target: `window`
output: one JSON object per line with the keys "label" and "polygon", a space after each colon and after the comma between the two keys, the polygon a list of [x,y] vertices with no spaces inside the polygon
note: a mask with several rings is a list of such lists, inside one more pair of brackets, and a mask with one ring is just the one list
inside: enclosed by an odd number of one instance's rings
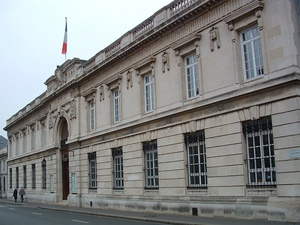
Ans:
{"label": "window", "polygon": [[264,74],[262,55],[260,37],[259,28],[256,26],[248,29],[242,32],[241,33],[240,37],[241,39],[241,43],[242,55],[244,71],[246,80],[252,79]]}
{"label": "window", "polygon": [[118,188],[122,189],[124,185],[123,174],[123,159],[122,148],[116,148],[115,150],[114,148],[112,152],[113,156],[113,166],[114,184],[114,188]]}
{"label": "window", "polygon": [[248,176],[248,180],[249,186],[265,186],[276,185],[276,178],[275,161],[274,148],[272,126],[271,119],[269,118],[260,120],[254,121],[244,123],[243,128],[244,133],[246,141],[247,157]]}
{"label": "window", "polygon": [[27,188],[27,172],[26,165],[24,165],[23,168],[23,187],[26,188]]}
{"label": "window", "polygon": [[95,105],[94,101],[91,101],[89,105],[90,105],[90,130],[94,130],[95,128]]}
{"label": "window", "polygon": [[12,168],[10,168],[9,179],[9,183],[11,189],[12,187]]}
{"label": "window", "polygon": [[120,106],[121,108],[120,96],[120,92],[119,90],[115,90],[114,92],[113,90],[114,102],[114,121],[115,123],[120,122],[120,108],[121,110]]}
{"label": "window", "polygon": [[26,131],[24,131],[23,134],[23,151],[24,153],[27,152],[27,140]]}
{"label": "window", "polygon": [[145,112],[149,112],[154,110],[154,97],[153,80],[153,76],[154,75],[150,74],[144,77],[144,83],[145,101]]}
{"label": "window", "polygon": [[4,176],[3,179],[3,192],[7,191],[6,190],[6,182],[4,181],[6,181]]}
{"label": "window", "polygon": [[199,74],[197,58],[196,54],[193,54],[193,55],[186,56],[184,60],[185,62],[185,67],[186,81],[187,97],[188,99],[191,98],[198,96],[200,94],[199,81]]}
{"label": "window", "polygon": [[33,151],[36,147],[36,132],[34,127],[32,127],[31,134],[31,141],[32,149]]}
{"label": "window", "polygon": [[46,183],[47,185],[46,180],[46,161],[47,160],[43,159],[42,164],[42,189],[46,189],[47,188]]}
{"label": "window", "polygon": [[20,168],[16,167],[16,188],[19,188],[19,169]]}
{"label": "window", "polygon": [[152,142],[147,142],[143,143],[143,148],[145,156],[145,172],[146,188],[159,188],[159,183],[158,164],[158,156],[157,145],[157,141],[150,141]]}
{"label": "window", "polygon": [[41,133],[42,131],[41,137],[42,135],[41,140],[42,138],[41,143],[42,147],[46,146],[46,126],[44,123],[42,126]]}
{"label": "window", "polygon": [[200,131],[200,132],[189,134],[185,136],[186,146],[187,146],[188,172],[188,186],[191,188],[196,188],[207,187],[207,168],[206,155],[205,138],[204,131]]}
{"label": "window", "polygon": [[95,152],[93,153],[88,154],[89,166],[89,187],[90,189],[94,189],[97,188],[97,167],[96,154]]}
{"label": "window", "polygon": [[32,164],[32,189],[35,189],[36,187],[36,173],[35,164]]}

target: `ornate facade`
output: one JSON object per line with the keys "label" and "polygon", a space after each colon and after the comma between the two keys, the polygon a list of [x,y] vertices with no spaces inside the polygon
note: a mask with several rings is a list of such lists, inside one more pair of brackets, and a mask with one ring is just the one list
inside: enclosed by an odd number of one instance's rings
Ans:
{"label": "ornate facade", "polygon": [[114,208],[128,210],[156,211],[204,216],[218,216],[244,218],[256,218],[285,221],[299,221],[300,189],[299,165],[300,161],[300,105],[299,92],[300,54],[299,25],[300,9],[299,2],[294,0],[175,0],[141,23],[87,61],[76,58],[67,61],[56,69],[54,74],[45,83],[47,90],[9,119],[6,128],[9,139],[8,162],[8,192],[19,186],[26,186],[27,200],[54,203],[64,201],[73,206]]}

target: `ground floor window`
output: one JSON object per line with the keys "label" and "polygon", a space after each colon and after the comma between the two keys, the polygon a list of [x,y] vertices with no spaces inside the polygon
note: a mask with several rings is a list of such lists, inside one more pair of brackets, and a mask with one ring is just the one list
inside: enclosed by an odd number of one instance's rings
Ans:
{"label": "ground floor window", "polygon": [[158,164],[158,158],[157,141],[150,141],[152,142],[147,142],[143,143],[143,148],[145,156],[145,172],[146,188],[159,188],[159,183]]}
{"label": "ground floor window", "polygon": [[191,188],[196,188],[207,187],[207,166],[206,155],[205,138],[204,131],[199,131],[199,132],[188,134],[185,136],[185,140],[187,148],[188,173],[188,186]]}
{"label": "ground floor window", "polygon": [[248,178],[248,182],[249,186],[265,186],[276,185],[276,176],[275,161],[274,146],[273,137],[272,122],[270,117],[255,121],[245,122],[243,125],[243,131],[245,136],[247,156]]}
{"label": "ground floor window", "polygon": [[116,148],[115,150],[114,148],[112,152],[113,156],[113,165],[114,183],[114,188],[120,188],[122,189],[124,185],[123,174],[123,157],[122,148]]}
{"label": "ground floor window", "polygon": [[32,164],[32,189],[35,189],[36,187],[36,171],[35,164]]}
{"label": "ground floor window", "polygon": [[89,188],[92,189],[96,189],[97,187],[97,165],[96,156],[96,152],[92,152],[94,153],[90,153],[88,154],[89,166]]}

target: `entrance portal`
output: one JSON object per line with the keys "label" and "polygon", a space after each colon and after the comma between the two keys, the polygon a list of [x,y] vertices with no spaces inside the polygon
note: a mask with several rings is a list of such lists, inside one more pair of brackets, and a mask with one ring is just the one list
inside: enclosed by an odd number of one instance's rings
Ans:
{"label": "entrance portal", "polygon": [[69,151],[68,146],[66,143],[69,134],[68,129],[68,125],[66,120],[64,118],[62,122],[61,137],[61,149],[62,167],[62,200],[67,200],[68,195],[69,193]]}

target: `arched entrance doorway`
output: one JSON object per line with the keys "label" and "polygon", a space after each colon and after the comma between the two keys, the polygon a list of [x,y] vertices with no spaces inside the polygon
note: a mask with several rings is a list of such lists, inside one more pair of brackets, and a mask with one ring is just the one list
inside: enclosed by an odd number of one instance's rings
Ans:
{"label": "arched entrance doorway", "polygon": [[60,140],[61,157],[62,161],[62,200],[67,200],[67,199],[69,192],[69,151],[68,146],[66,143],[67,140],[69,135],[68,126],[67,122],[65,118],[62,119],[62,120]]}

